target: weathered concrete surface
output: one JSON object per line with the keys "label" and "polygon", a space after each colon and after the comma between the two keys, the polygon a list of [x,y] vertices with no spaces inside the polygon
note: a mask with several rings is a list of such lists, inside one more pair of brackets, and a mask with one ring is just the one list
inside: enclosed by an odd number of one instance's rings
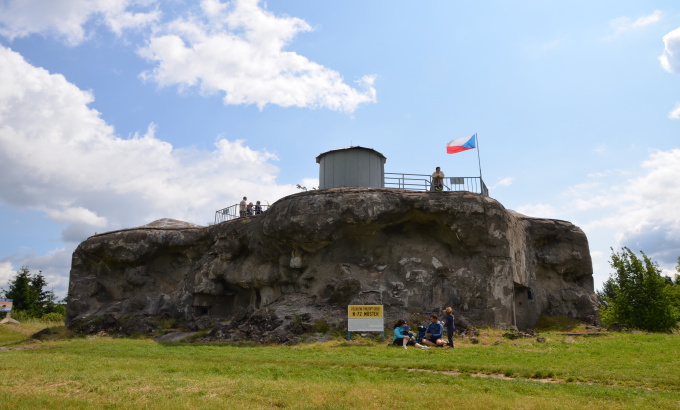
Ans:
{"label": "weathered concrete surface", "polygon": [[485,196],[461,192],[434,193],[365,188],[339,188],[294,194],[275,202],[265,214],[203,227],[165,219],[146,226],[88,237],[73,254],[67,320],[72,326],[81,319],[124,316],[169,317],[194,325],[202,320],[208,327],[220,320],[241,319],[254,311],[273,313],[265,341],[280,341],[286,338],[275,334],[281,326],[301,325],[306,331],[324,324],[344,326],[347,304],[384,304],[388,322],[403,316],[417,318],[451,305],[457,314],[477,325],[516,325],[520,328],[531,328],[540,316],[564,315],[590,321],[597,316],[592,276],[592,266],[586,235],[577,227],[566,221],[530,218],[505,209],[499,202]]}

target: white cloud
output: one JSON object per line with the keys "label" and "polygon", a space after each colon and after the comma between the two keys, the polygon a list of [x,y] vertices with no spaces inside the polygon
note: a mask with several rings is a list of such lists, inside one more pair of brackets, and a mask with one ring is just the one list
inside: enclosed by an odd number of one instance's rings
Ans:
{"label": "white cloud", "polygon": [[63,274],[69,272],[71,265],[71,258],[76,246],[75,244],[71,244],[63,248],[56,249],[44,255],[28,254],[16,254],[0,259],[0,286],[5,288],[10,279],[14,277],[18,269],[23,266],[27,267],[31,273],[37,273],[40,271],[45,278],[50,287],[44,290],[52,290],[52,287],[59,298],[66,296],[69,280],[68,274]]}
{"label": "white cloud", "polygon": [[47,215],[49,218],[59,222],[76,223],[81,223],[99,227],[106,226],[107,222],[107,219],[103,217],[99,217],[95,212],[81,207],[71,207],[61,211],[53,210],[48,212]]}
{"label": "white cloud", "polygon": [[668,118],[675,120],[680,120],[680,103],[678,103],[672,111],[668,114]]}
{"label": "white cloud", "polygon": [[659,264],[664,271],[672,270],[680,253],[680,213],[676,212],[680,200],[680,148],[667,151],[655,151],[641,164],[642,172],[633,177],[632,171],[617,169],[588,175],[589,181],[571,187],[556,199],[555,205],[548,203],[528,204],[517,208],[517,212],[530,216],[564,219],[565,215],[580,221],[576,224],[588,234],[597,288],[606,279],[610,270],[608,262],[610,246],[616,251],[625,245],[635,252],[642,250]]}
{"label": "white cloud", "polygon": [[125,29],[146,26],[158,20],[160,12],[154,8],[155,0],[48,0],[5,0],[0,3],[0,35],[11,39],[25,37],[35,33],[44,34],[55,34],[74,46],[86,40],[87,34],[85,27],[90,22],[101,22],[110,28],[114,33],[119,34]]}
{"label": "white cloud", "polygon": [[600,251],[592,251],[591,254],[591,258],[594,260],[598,260],[600,261],[606,258],[607,256],[604,252]]}
{"label": "white cloud", "polygon": [[537,204],[527,204],[519,207],[516,211],[517,212],[524,215],[537,218],[545,218],[560,219],[559,216],[560,212],[556,208],[549,204],[539,203]]}
{"label": "white cloud", "polygon": [[642,16],[637,19],[631,24],[631,28],[636,29],[645,27],[656,23],[661,20],[662,14],[661,10],[655,10],[651,15]]}
{"label": "white cloud", "polygon": [[242,140],[217,139],[213,150],[174,149],[172,145],[157,138],[155,126],[151,125],[145,134],[123,139],[116,136],[113,128],[104,122],[97,111],[87,106],[94,98],[67,81],[64,77],[30,65],[19,54],[0,46],[0,202],[16,208],[39,210],[52,219],[68,225],[62,234],[62,240],[77,242],[94,233],[125,227],[138,226],[163,216],[203,224],[212,222],[214,210],[236,203],[243,193],[270,203],[283,196],[295,192],[293,185],[276,185],[277,168],[270,163],[277,158],[268,152],[249,149]]}
{"label": "white cloud", "polygon": [[659,60],[663,69],[670,73],[676,73],[680,72],[680,27],[666,34],[663,38],[664,46],[664,52],[659,58]]}
{"label": "white cloud", "polygon": [[500,180],[492,186],[488,188],[490,189],[494,189],[498,187],[509,186],[514,182],[514,178],[512,177],[507,177]]}
{"label": "white cloud", "polygon": [[[644,175],[626,181],[622,183],[589,191],[581,190],[581,196],[573,195],[572,200],[574,204],[582,203],[580,210],[600,209],[606,211],[606,216],[590,221],[587,225],[587,229],[606,228],[616,233],[616,242],[615,247],[628,246],[635,250],[641,250],[665,263],[673,263],[680,254],[680,215],[677,211],[677,207],[680,202],[680,149],[673,149],[669,151],[655,151],[641,166],[647,171]],[[599,192],[593,196],[591,192]]]}
{"label": "white cloud", "polygon": [[[629,175],[631,175],[631,172],[626,170],[618,169],[609,169],[611,170],[607,170],[598,172],[593,172],[586,174],[590,178],[602,178],[613,175],[619,177]],[[588,185],[595,183],[593,182],[589,182]]]}
{"label": "white cloud", "polygon": [[0,262],[0,288],[7,290],[7,285],[10,280],[14,277],[15,271],[12,265],[9,261]]}
{"label": "white cloud", "polygon": [[376,102],[375,76],[364,76],[356,81],[360,91],[347,85],[340,74],[285,48],[297,34],[312,30],[304,20],[292,17],[279,17],[259,7],[259,0],[237,0],[224,4],[216,0],[204,0],[201,4],[202,15],[173,21],[153,34],[147,45],[139,51],[141,56],[157,64],[155,68],[142,74],[143,78],[157,82],[160,86],[197,87],[204,93],[223,92],[225,104],[255,104],[261,109],[268,104],[274,104],[284,107],[328,108],[332,110],[352,112],[362,103]]}
{"label": "white cloud", "polygon": [[317,178],[304,178],[301,184],[300,185],[307,188],[308,190],[317,189],[319,188],[319,179]]}
{"label": "white cloud", "polygon": [[614,34],[609,37],[610,38],[616,37],[622,33],[643,28],[656,23],[660,21],[662,17],[662,12],[659,10],[655,10],[652,14],[639,17],[635,20],[625,16],[614,19],[610,22],[611,27],[615,30]]}

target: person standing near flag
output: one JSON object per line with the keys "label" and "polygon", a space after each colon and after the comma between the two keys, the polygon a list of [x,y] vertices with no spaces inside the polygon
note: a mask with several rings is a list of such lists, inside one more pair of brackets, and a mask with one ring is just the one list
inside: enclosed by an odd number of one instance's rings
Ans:
{"label": "person standing near flag", "polygon": [[445,174],[441,171],[440,167],[436,167],[435,171],[432,175],[432,185],[434,189],[434,190],[438,192],[443,191]]}

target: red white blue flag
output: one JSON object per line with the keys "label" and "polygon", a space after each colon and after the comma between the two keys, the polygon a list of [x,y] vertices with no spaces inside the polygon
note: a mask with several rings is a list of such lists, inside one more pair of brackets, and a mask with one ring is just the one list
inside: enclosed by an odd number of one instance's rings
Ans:
{"label": "red white blue flag", "polygon": [[471,149],[476,148],[476,134],[472,136],[455,139],[451,141],[447,144],[447,153],[450,154],[456,153]]}

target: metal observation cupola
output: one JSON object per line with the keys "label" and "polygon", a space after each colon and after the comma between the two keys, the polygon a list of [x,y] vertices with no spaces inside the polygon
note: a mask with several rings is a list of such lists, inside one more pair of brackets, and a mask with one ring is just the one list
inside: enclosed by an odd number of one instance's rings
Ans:
{"label": "metal observation cupola", "polygon": [[321,154],[316,157],[316,162],[320,164],[319,175],[319,189],[324,189],[340,187],[357,187],[382,188],[385,186],[384,177],[384,165],[387,157],[373,149],[355,146],[345,148],[332,150]]}

